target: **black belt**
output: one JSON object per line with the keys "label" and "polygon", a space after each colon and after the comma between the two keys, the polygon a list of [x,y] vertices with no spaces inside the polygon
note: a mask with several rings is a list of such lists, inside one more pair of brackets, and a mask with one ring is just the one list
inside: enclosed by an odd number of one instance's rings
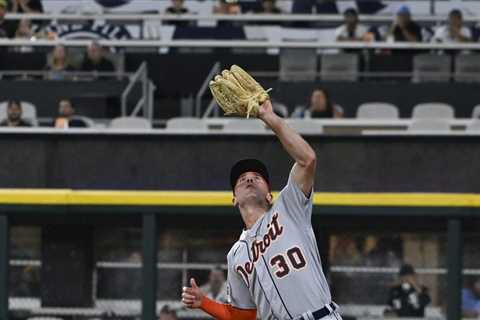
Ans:
{"label": "black belt", "polygon": [[[335,303],[331,302],[331,303],[324,307],[313,312],[312,313],[314,320],[319,320],[330,314],[335,311],[337,307]],[[304,316],[303,315],[301,319],[306,320],[310,320]]]}

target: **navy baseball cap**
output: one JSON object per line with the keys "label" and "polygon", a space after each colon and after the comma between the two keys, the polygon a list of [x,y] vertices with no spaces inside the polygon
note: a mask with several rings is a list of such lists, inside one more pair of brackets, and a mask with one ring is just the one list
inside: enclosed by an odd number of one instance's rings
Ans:
{"label": "navy baseball cap", "polygon": [[232,190],[234,190],[236,183],[238,179],[243,173],[248,172],[255,172],[261,175],[270,187],[269,173],[265,165],[260,161],[256,159],[250,158],[248,159],[243,159],[239,161],[232,167],[230,175],[230,181]]}

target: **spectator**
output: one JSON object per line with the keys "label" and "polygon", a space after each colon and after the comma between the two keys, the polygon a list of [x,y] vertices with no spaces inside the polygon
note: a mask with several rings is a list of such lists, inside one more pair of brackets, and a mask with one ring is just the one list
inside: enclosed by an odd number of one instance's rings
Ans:
{"label": "spectator", "polygon": [[0,126],[13,127],[29,127],[32,125],[22,119],[22,111],[23,113],[22,107],[20,102],[15,100],[10,100],[9,102],[8,100],[7,111],[7,119],[6,119],[1,122],[0,121]]}
{"label": "spectator", "polygon": [[17,24],[11,23],[15,21],[9,21],[5,20],[5,15],[7,11],[7,4],[6,0],[0,0],[0,38],[12,38],[15,34],[16,29],[16,25]]}
{"label": "spectator", "polygon": [[61,80],[65,79],[65,72],[72,71],[74,70],[69,61],[67,50],[63,45],[57,45],[52,52],[51,58],[47,65],[45,69],[49,70],[48,79],[53,80]]}
{"label": "spectator", "polygon": [[113,72],[115,69],[113,63],[107,59],[104,55],[104,49],[96,42],[92,42],[87,49],[87,53],[85,57],[81,66],[81,71],[88,71],[109,72]]}
{"label": "spectator", "polygon": [[[9,6],[8,11],[14,13],[23,13],[28,14],[43,13],[44,9],[41,0],[9,0]],[[32,24],[39,25],[45,25],[49,23],[44,20],[34,20]],[[21,22],[17,21],[12,21],[15,27],[13,28],[16,30],[18,29]]]}
{"label": "spectator", "polygon": [[64,129],[72,128],[74,127],[79,128],[83,128],[88,127],[88,124],[82,119],[76,116],[75,115],[75,110],[70,100],[68,99],[62,99],[59,103],[59,116],[55,119],[54,126],[55,128]]}
{"label": "spectator", "polygon": [[[184,0],[171,0],[171,6],[168,7],[165,11],[165,13],[170,14],[177,14],[177,15],[189,13],[189,9],[184,6]],[[190,21],[166,21],[166,24],[178,26],[188,26],[190,23]]]}
{"label": "spectator", "polygon": [[335,32],[337,42],[338,41],[364,41],[373,39],[372,35],[368,33],[368,29],[365,25],[359,24],[358,14],[356,10],[352,8],[350,8],[344,11],[344,24],[338,27]]}
{"label": "spectator", "polygon": [[282,13],[281,9],[276,6],[276,0],[260,0],[260,6],[256,7],[253,13],[270,14],[280,14]]}
{"label": "spectator", "polygon": [[455,43],[468,42],[472,41],[472,33],[468,27],[463,26],[463,16],[461,10],[455,9],[449,12],[447,25],[437,28],[433,37],[432,41],[436,42],[451,43]]}
{"label": "spectator", "polygon": [[399,280],[390,288],[388,300],[389,309],[385,310],[386,314],[393,314],[399,317],[425,317],[425,308],[431,301],[427,288],[419,284],[413,267],[409,264],[405,264],[400,268],[399,275]]}
{"label": "spectator", "polygon": [[396,20],[392,26],[387,37],[387,40],[397,42],[421,42],[422,40],[421,29],[419,25],[412,20],[409,8],[404,5],[398,9]]}
{"label": "spectator", "polygon": [[325,89],[317,88],[312,93],[310,99],[310,105],[308,109],[304,111],[303,118],[343,118],[343,110],[338,106],[333,103],[328,93]]}
{"label": "spectator", "polygon": [[185,14],[189,12],[189,11],[184,5],[184,0],[171,0],[171,6],[166,9],[166,13],[171,14]]}
{"label": "spectator", "polygon": [[168,305],[164,305],[160,311],[159,318],[159,320],[177,320],[177,314],[175,310],[170,308]]}
{"label": "spectator", "polygon": [[223,303],[227,303],[227,293],[225,277],[224,272],[220,266],[216,266],[210,271],[208,283],[207,283],[200,288],[205,293],[208,298],[216,300]]}
{"label": "spectator", "polygon": [[10,2],[9,11],[15,13],[31,13],[29,14],[38,13],[43,13],[44,11],[43,6],[41,0],[11,0]]}
{"label": "spectator", "polygon": [[219,4],[215,6],[214,5],[213,12],[215,14],[240,14],[241,12],[241,8],[239,4],[238,5],[238,0],[219,0]]}
{"label": "spectator", "polygon": [[466,288],[462,289],[462,308],[463,316],[467,318],[476,318],[480,317],[480,278],[475,278]]}
{"label": "spectator", "polygon": [[31,39],[33,36],[34,35],[31,27],[31,23],[30,20],[26,19],[23,19],[19,21],[17,29],[15,33],[15,38]]}

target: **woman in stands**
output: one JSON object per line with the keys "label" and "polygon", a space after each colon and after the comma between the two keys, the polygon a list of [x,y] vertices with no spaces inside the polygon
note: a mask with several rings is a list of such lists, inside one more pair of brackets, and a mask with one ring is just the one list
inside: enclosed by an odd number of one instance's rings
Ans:
{"label": "woman in stands", "polygon": [[310,104],[308,109],[304,111],[303,118],[343,118],[343,111],[341,107],[334,104],[330,98],[329,94],[325,89],[321,88],[317,88],[313,90],[310,99]]}
{"label": "woman in stands", "polygon": [[57,45],[53,50],[51,55],[51,59],[46,67],[46,69],[50,71],[48,75],[48,79],[53,80],[65,80],[65,72],[72,71],[74,70],[70,64],[68,54],[66,48],[62,45]]}

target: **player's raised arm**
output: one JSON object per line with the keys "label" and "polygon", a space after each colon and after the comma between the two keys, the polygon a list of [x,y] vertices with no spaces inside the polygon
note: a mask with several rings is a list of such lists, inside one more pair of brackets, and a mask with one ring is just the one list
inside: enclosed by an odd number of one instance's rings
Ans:
{"label": "player's raised arm", "polygon": [[293,169],[293,180],[301,189],[308,198],[313,186],[316,163],[316,156],[314,151],[303,138],[286,124],[284,120],[277,116],[273,112],[268,93],[259,83],[240,67],[234,65],[228,70],[223,70],[221,74],[216,76],[209,84],[213,96],[220,107],[224,110],[226,114],[234,114],[249,117],[257,117],[264,121],[275,133],[288,153],[296,162]]}
{"label": "player's raised arm", "polygon": [[285,121],[274,113],[272,107],[270,100],[266,100],[260,108],[258,114],[258,118],[264,121],[273,131],[277,136],[285,149],[296,162],[293,169],[293,178],[295,182],[301,189],[306,196],[309,197],[313,186],[316,166],[316,156],[315,152],[311,147],[300,135],[287,125]]}

